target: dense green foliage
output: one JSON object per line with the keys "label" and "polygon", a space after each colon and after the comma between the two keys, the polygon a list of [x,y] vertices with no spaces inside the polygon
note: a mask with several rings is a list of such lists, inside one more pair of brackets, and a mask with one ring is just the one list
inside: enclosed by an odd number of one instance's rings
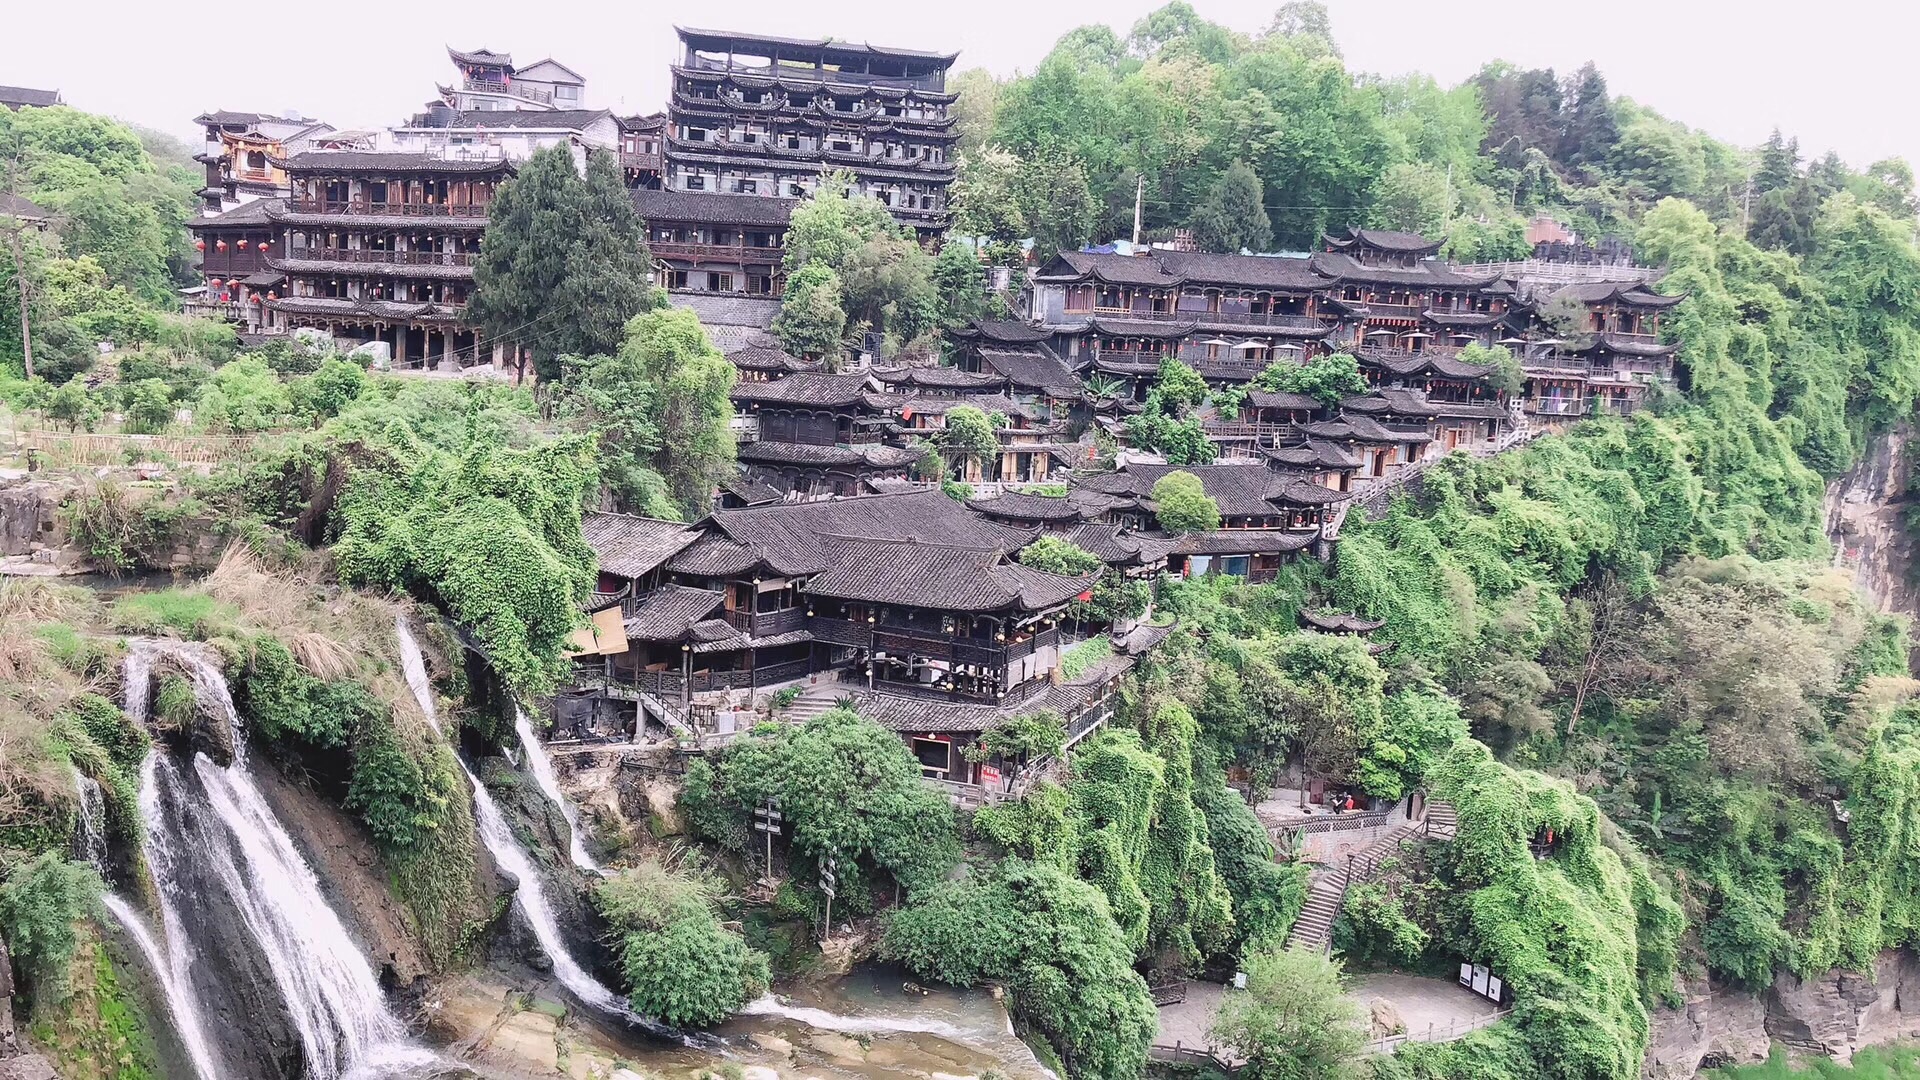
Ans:
{"label": "dense green foliage", "polygon": [[537,150],[495,194],[488,208],[488,225],[474,270],[475,292],[466,317],[488,337],[528,350],[540,379],[551,382],[561,377],[560,357],[611,353],[618,348],[629,319],[664,303],[652,285],[650,257],[644,242],[644,230],[612,154],[590,154],[584,179],[567,144]]}
{"label": "dense green foliage", "polygon": [[1177,470],[1162,477],[1152,487],[1150,497],[1154,505],[1154,516],[1161,528],[1169,533],[1206,532],[1220,528],[1221,516],[1217,503],[1207,495],[1200,479],[1192,473]]}
{"label": "dense green foliage", "polygon": [[739,373],[710,342],[692,311],[669,309],[638,314],[627,324],[625,339],[616,355],[567,359],[565,376],[554,396],[557,408],[598,432],[602,476],[620,509],[651,516],[692,520],[705,513],[715,484],[734,470],[735,445],[729,425],[734,412],[728,396]]}
{"label": "dense green foliage", "polygon": [[0,885],[0,926],[14,961],[24,976],[36,1009],[56,1009],[70,993],[69,970],[78,942],[76,923],[97,914],[104,885],[96,871],[85,863],[66,861],[60,853],[48,851],[22,867],[12,870]]}
{"label": "dense green foliage", "polygon": [[766,989],[769,977],[767,957],[747,947],[739,932],[722,927],[714,909],[722,891],[716,879],[698,868],[674,868],[648,859],[596,884],[593,901],[607,924],[627,982],[629,1003],[640,1013],[675,1025],[706,1026],[720,1022]]}
{"label": "dense green foliage", "polygon": [[[1648,1006],[1677,997],[1674,982],[1683,915],[1635,848],[1608,839],[1597,807],[1561,781],[1503,766],[1480,744],[1464,741],[1429,774],[1436,797],[1451,801],[1459,813],[1459,835],[1432,852],[1432,871],[1447,888],[1444,901],[1415,915],[1437,955],[1485,963],[1512,988],[1517,1007],[1510,1021],[1449,1044],[1411,1044],[1378,1068],[1383,1077],[1478,1076],[1608,1077],[1628,1080],[1639,1075],[1648,1028]],[[1539,859],[1531,848],[1551,831],[1553,842]]]}
{"label": "dense green foliage", "polygon": [[871,909],[869,874],[885,874],[911,892],[940,881],[959,856],[952,811],[942,796],[920,784],[920,766],[897,735],[845,709],[835,709],[803,725],[738,741],[710,760],[698,760],[689,768],[680,806],[698,833],[732,850],[745,852],[753,848],[749,814],[767,798],[777,799],[792,829],[789,839],[796,881],[811,882],[827,856],[838,859],[841,901],[851,913]]}
{"label": "dense green foliage", "polygon": [[[592,589],[594,557],[579,532],[582,507],[599,480],[591,442],[571,436],[517,449],[479,429],[478,401],[461,403],[470,430],[444,447],[418,425],[379,409],[341,417],[320,435],[348,460],[357,460],[338,498],[334,554],[342,576],[349,583],[408,590],[437,605],[470,630],[496,670],[513,687],[534,691],[551,686],[563,661],[565,645],[578,618],[577,603]],[[460,422],[459,414],[438,421]]]}
{"label": "dense green foliage", "polygon": [[1307,949],[1287,949],[1277,944],[1252,954],[1243,964],[1247,979],[1245,992],[1227,995],[1214,1019],[1212,1034],[1247,1065],[1238,1073],[1258,1080],[1335,1080],[1355,1074],[1366,1035],[1361,1004],[1343,994],[1339,964]]}
{"label": "dense green foliage", "polygon": [[889,922],[886,950],[920,976],[968,987],[987,979],[1004,980],[1010,989],[1012,1014],[1047,1040],[1072,1076],[1115,1080],[1139,1075],[1156,1027],[1155,1008],[1144,981],[1132,966],[1132,951],[1113,919],[1104,894],[1054,864],[1009,859],[988,870],[945,882]]}
{"label": "dense green foliage", "polygon": [[[830,346],[839,334],[857,341],[869,332],[881,334],[895,350],[943,323],[942,298],[934,280],[934,258],[918,244],[911,229],[896,222],[887,206],[874,197],[855,192],[856,180],[848,173],[823,175],[810,197],[795,208],[786,236],[785,264],[790,282],[775,329],[785,343],[808,356],[838,355]],[[835,320],[827,301],[836,299],[843,319]]]}

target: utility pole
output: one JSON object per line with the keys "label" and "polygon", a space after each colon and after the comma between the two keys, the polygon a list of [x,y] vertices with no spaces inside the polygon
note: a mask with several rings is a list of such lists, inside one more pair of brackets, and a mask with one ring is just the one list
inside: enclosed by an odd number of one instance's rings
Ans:
{"label": "utility pole", "polygon": [[[28,285],[25,270],[21,234],[24,229],[23,219],[14,216],[8,227],[19,307],[25,378],[30,381],[34,376]],[[18,196],[19,143],[17,138],[14,152],[9,159],[8,179],[5,192],[10,198]]]}
{"label": "utility pole", "polygon": [[1132,237],[1132,243],[1137,246],[1141,243],[1142,225],[1142,215],[1144,192],[1144,174],[1140,174],[1137,178],[1136,197]]}

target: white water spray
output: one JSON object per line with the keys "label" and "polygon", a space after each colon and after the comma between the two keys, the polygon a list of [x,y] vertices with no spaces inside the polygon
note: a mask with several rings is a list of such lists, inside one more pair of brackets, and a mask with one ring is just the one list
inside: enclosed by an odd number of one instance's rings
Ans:
{"label": "white water spray", "polygon": [[299,1035],[309,1075],[317,1080],[337,1080],[368,1060],[432,1056],[405,1045],[405,1029],[388,1009],[373,971],[322,894],[318,880],[256,786],[247,763],[245,734],[211,649],[174,642],[133,641],[125,663],[126,710],[136,722],[146,723],[152,663],[169,655],[192,680],[200,709],[225,723],[233,741],[233,763],[223,768],[201,753],[194,754],[193,769],[202,791],[195,791],[161,751],[151,752],[144,766],[140,802],[148,825],[146,852],[158,889],[169,948],[167,969],[184,990],[193,959],[177,908],[179,859],[192,859],[210,871],[264,956]]}
{"label": "white water spray", "polygon": [[163,991],[176,1034],[187,1053],[198,1080],[222,1080],[201,1025],[196,999],[169,959],[166,951],[161,948],[135,910],[120,895],[109,893],[103,896],[103,903],[141,950]]}
{"label": "white water spray", "polygon": [[523,710],[516,704],[516,731],[530,770],[542,792],[560,810],[570,829],[570,858],[576,867],[596,875],[602,873],[601,867],[586,850],[581,838],[581,826],[574,808],[561,791],[550,759],[542,743]]}
{"label": "white water spray", "polygon": [[[555,976],[582,1003],[654,1031],[662,1030],[657,1024],[633,1012],[617,994],[594,978],[569,952],[530,858],[520,845],[485,786],[461,758],[460,763],[472,790],[478,835],[499,868],[517,883],[513,901],[551,962]],[[437,732],[437,709],[417,643],[402,620],[397,627],[404,672],[421,709]]]}
{"label": "white water spray", "polygon": [[76,854],[78,858],[92,865],[103,879],[111,883],[107,857],[107,842],[105,832],[105,812],[103,792],[98,783],[75,768],[73,772],[77,786],[80,829]]}

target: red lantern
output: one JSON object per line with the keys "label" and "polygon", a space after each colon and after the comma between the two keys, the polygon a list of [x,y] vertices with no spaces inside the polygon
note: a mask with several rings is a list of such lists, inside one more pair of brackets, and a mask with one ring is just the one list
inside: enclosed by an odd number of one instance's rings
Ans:
{"label": "red lantern", "polygon": [[243,238],[237,241],[237,246],[239,250],[247,250],[249,242]]}
{"label": "red lantern", "polygon": [[196,239],[194,242],[194,246],[196,250],[204,252],[207,246],[204,239]]}
{"label": "red lantern", "polygon": [[225,252],[228,248],[228,243],[223,239],[216,242],[217,250]]}
{"label": "red lantern", "polygon": [[256,294],[251,297],[253,303],[258,304],[262,303],[262,296]]}

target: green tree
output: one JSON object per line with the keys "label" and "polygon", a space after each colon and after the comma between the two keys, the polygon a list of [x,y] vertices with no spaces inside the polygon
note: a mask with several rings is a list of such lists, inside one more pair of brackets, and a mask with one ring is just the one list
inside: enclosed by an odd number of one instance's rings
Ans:
{"label": "green tree", "polygon": [[1454,190],[1445,171],[1432,165],[1420,163],[1400,163],[1392,166],[1382,175],[1375,188],[1373,204],[1367,219],[1377,228],[1415,232],[1437,238],[1444,234],[1452,218],[1454,207]]}
{"label": "green tree", "polygon": [[723,927],[715,910],[723,892],[720,881],[697,865],[674,868],[647,858],[594,884],[593,902],[609,926],[609,937],[620,960],[630,1003],[640,1014],[678,1026],[705,1027],[722,1021],[765,990],[769,980],[768,957],[748,947],[738,932]]}
{"label": "green tree", "polygon": [[126,387],[124,405],[127,430],[132,433],[145,434],[159,434],[171,426],[175,416],[175,406],[170,388],[164,381],[156,378],[142,380]]}
{"label": "green tree", "polygon": [[1348,353],[1333,353],[1318,357],[1304,364],[1284,360],[1271,363],[1254,378],[1254,385],[1267,391],[1304,394],[1313,397],[1330,406],[1337,405],[1342,398],[1367,393],[1369,385],[1359,371],[1357,361]]}
{"label": "green tree", "polygon": [[1245,162],[1236,161],[1223,172],[1195,211],[1190,223],[1197,241],[1204,250],[1237,254],[1243,249],[1257,253],[1271,249],[1273,240],[1271,224],[1264,205],[1264,189],[1257,175]]}
{"label": "green tree", "polygon": [[1558,159],[1570,167],[1592,169],[1604,166],[1619,134],[1605,78],[1590,60],[1569,78],[1562,98],[1565,104],[1564,125],[1558,148]]}
{"label": "green tree", "polygon": [[215,432],[246,433],[268,430],[284,424],[293,410],[293,399],[288,389],[261,357],[251,356],[231,362],[219,369],[209,381],[195,408],[196,420]]}
{"label": "green tree", "polygon": [[962,327],[985,314],[987,307],[984,273],[979,259],[971,246],[950,241],[942,249],[932,268],[932,283],[938,299],[940,328],[946,330]]}
{"label": "green tree", "polygon": [[497,192],[489,208],[489,225],[475,269],[475,293],[466,318],[488,337],[529,350],[541,381],[557,381],[561,376],[560,356],[609,352],[618,347],[630,319],[659,305],[660,299],[650,283],[650,259],[644,243],[644,230],[610,154],[590,154],[585,179],[581,177],[568,146],[554,146],[537,151]]}
{"label": "green tree", "polygon": [[76,376],[54,390],[47,399],[45,410],[48,419],[67,425],[69,432],[83,427],[89,431],[93,431],[104,417],[104,409],[98,395],[88,387],[81,377]]}
{"label": "green tree", "polygon": [[574,248],[568,255],[569,286],[563,336],[554,345],[566,355],[606,354],[620,347],[635,316],[664,306],[664,298],[652,283],[652,259],[646,244],[646,233],[614,152],[589,153],[582,192],[582,213],[576,227]]}
{"label": "green tree", "polygon": [[627,338],[614,358],[599,357],[577,365],[565,394],[587,422],[601,431],[601,445],[610,465],[608,478],[621,504],[643,512],[659,512],[662,494],[671,500],[677,516],[690,521],[706,512],[714,486],[734,470],[735,456],[730,395],[738,374],[732,363],[713,347],[692,311],[665,308],[635,316],[627,326]]}
{"label": "green tree", "polygon": [[70,992],[69,968],[78,943],[76,924],[99,913],[99,898],[105,887],[97,872],[85,863],[67,861],[57,852],[46,852],[12,870],[0,887],[0,925],[14,961],[24,976],[37,1013],[47,1013],[66,1000]]}
{"label": "green tree", "polygon": [[780,309],[771,326],[785,348],[797,355],[810,359],[828,359],[835,368],[845,346],[847,320],[839,275],[823,262],[811,262],[796,271],[788,278]]}
{"label": "green tree", "polygon": [[336,416],[343,411],[366,391],[369,381],[366,371],[357,362],[339,357],[328,357],[314,373],[302,379],[293,386],[300,405],[312,414],[317,422]]}
{"label": "green tree", "polygon": [[1247,991],[1226,996],[1213,1022],[1212,1035],[1248,1062],[1245,1072],[1258,1080],[1343,1080],[1359,1069],[1367,1033],[1359,1004],[1343,993],[1340,965],[1311,950],[1290,949],[1274,944],[1242,961],[1247,977]]}
{"label": "green tree", "polygon": [[978,407],[963,404],[947,411],[944,427],[939,436],[940,446],[948,457],[962,461],[978,462],[983,469],[989,469],[992,462],[999,454],[1000,444],[996,428],[992,420]]}
{"label": "green tree", "polygon": [[1069,576],[1083,575],[1101,569],[1104,565],[1099,557],[1061,537],[1050,535],[1043,535],[1019,551],[1018,558],[1023,565],[1051,573]]}
{"label": "green tree", "polygon": [[1150,497],[1155,505],[1155,517],[1161,528],[1174,533],[1214,531],[1220,527],[1221,517],[1217,503],[1207,495],[1199,477],[1190,472],[1174,471],[1160,478],[1152,487]]}
{"label": "green tree", "polygon": [[964,235],[1001,240],[1018,240],[1030,234],[1024,210],[1027,194],[1024,188],[1025,166],[1019,157],[1001,147],[988,145],[963,154],[957,167],[955,179],[949,190],[949,197],[954,216],[954,230]]}

